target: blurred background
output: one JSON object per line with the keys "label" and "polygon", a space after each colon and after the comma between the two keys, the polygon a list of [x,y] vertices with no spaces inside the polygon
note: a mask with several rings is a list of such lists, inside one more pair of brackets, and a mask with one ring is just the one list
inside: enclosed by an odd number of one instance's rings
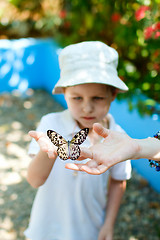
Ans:
{"label": "blurred background", "polygon": [[[26,181],[26,171],[29,161],[27,153],[28,146],[31,139],[27,134],[29,130],[36,128],[42,116],[50,112],[60,111],[66,107],[63,96],[51,97],[51,91],[59,76],[58,54],[62,47],[74,43],[90,40],[99,40],[104,42],[117,50],[119,54],[119,64],[118,69],[120,78],[128,85],[130,90],[124,94],[119,94],[118,99],[111,107],[111,112],[117,121],[127,132],[130,136],[140,138],[151,136],[160,129],[160,81],[159,77],[160,65],[160,0],[138,0],[134,1],[102,0],[89,0],[83,1],[68,0],[0,0],[0,240],[24,240],[23,232],[27,226],[29,219],[30,211],[36,190],[32,189]],[[160,174],[149,167],[148,162],[145,158],[141,161],[132,161],[132,166],[137,170],[133,172],[133,178],[129,181],[126,194],[123,200],[115,231],[115,240],[160,240],[160,229],[158,223],[160,219]]]}
{"label": "blurred background", "polygon": [[[130,109],[137,108],[141,114],[145,114],[160,113],[160,107],[158,103],[160,103],[160,81],[158,75],[160,68],[159,62],[160,58],[160,0],[145,0],[129,1],[125,0],[121,1],[115,0],[90,0],[86,1],[70,0],[7,0],[0,0],[0,39],[14,39],[31,37],[38,38],[46,38],[51,37],[62,47],[72,43],[89,40],[100,40],[115,48],[118,52],[120,57],[119,68],[119,75],[127,84],[130,90],[127,95],[121,97],[127,98]],[[140,98],[140,93],[144,94],[146,98]],[[137,97],[133,104],[132,97]]]}

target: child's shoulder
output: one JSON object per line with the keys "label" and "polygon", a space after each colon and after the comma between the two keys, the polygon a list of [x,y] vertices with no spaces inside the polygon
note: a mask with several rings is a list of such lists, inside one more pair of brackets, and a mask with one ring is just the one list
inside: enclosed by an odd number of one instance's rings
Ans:
{"label": "child's shoulder", "polygon": [[41,118],[40,125],[39,123],[38,129],[40,129],[40,130],[45,132],[46,131],[49,129],[54,129],[54,130],[59,132],[60,130],[65,128],[65,119],[67,118],[68,112],[67,110],[63,110],[65,111],[57,112],[49,113],[45,115]]}
{"label": "child's shoulder", "polygon": [[60,119],[65,117],[66,116],[68,111],[66,110],[58,112],[49,113],[43,116],[42,118],[46,120],[49,119],[47,120],[52,119],[50,120],[55,119],[59,119],[60,121]]}
{"label": "child's shoulder", "polygon": [[116,121],[112,114],[109,113],[107,116],[107,117],[109,121],[109,129],[116,131],[122,132],[126,132],[125,131]]}

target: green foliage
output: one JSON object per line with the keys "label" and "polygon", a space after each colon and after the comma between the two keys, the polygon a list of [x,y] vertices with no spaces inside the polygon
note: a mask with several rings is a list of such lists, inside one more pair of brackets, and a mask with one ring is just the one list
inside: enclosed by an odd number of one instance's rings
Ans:
{"label": "green foliage", "polygon": [[[81,41],[92,40],[100,40],[115,48],[119,53],[120,60],[119,63],[119,74],[129,87],[130,91],[126,94],[121,94],[120,98],[124,97],[128,99],[130,109],[137,107],[141,114],[145,113],[148,114],[159,113],[160,95],[160,80],[158,75],[160,68],[160,21],[159,17],[160,0],[138,0],[134,1],[102,0],[88,0],[84,1],[72,0],[56,0],[52,1],[48,0],[8,0],[7,8],[11,14],[6,15],[4,7],[0,12],[0,35],[4,37],[5,34],[8,38],[31,37],[53,37],[62,46]],[[141,93],[146,97],[140,100]],[[132,97],[137,100],[132,104]]]}

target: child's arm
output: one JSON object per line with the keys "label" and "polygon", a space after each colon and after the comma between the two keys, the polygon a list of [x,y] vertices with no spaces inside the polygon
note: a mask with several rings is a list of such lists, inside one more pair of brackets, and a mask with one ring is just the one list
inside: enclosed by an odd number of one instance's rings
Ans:
{"label": "child's arm", "polygon": [[115,221],[117,216],[121,201],[122,198],[126,188],[126,181],[119,181],[112,178],[111,177],[110,181],[108,193],[108,198],[106,212],[106,216],[104,224],[101,229],[100,231],[98,240],[113,240],[113,236],[114,228]]}
{"label": "child's arm", "polygon": [[32,137],[36,140],[39,145],[40,149],[40,150],[36,156],[35,154],[28,168],[27,175],[27,180],[30,184],[32,187],[36,188],[44,184],[44,183],[48,177],[52,168],[57,157],[56,147],[52,144],[48,137],[43,133],[34,131],[30,131],[29,134]]}

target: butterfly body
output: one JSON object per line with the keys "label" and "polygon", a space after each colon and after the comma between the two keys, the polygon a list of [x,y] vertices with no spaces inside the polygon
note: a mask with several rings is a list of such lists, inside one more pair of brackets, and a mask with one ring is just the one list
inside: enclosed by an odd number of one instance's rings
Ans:
{"label": "butterfly body", "polygon": [[87,128],[83,128],[85,129],[82,129],[73,137],[71,141],[67,141],[58,133],[52,130],[49,130],[48,129],[47,134],[53,144],[58,147],[57,152],[58,156],[63,160],[66,160],[70,158],[72,160],[77,160],[80,155],[80,150],[79,145],[83,143],[85,140],[89,132],[89,129]]}

